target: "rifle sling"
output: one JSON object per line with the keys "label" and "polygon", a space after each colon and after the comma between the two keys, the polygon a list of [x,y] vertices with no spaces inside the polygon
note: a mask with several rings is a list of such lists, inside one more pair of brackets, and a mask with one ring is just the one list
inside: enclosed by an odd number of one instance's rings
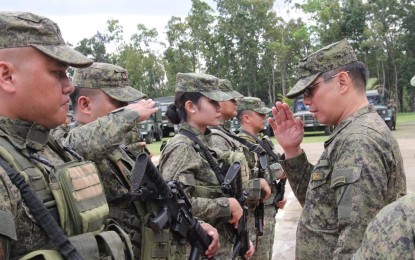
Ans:
{"label": "rifle sling", "polygon": [[41,228],[42,228],[49,238],[58,249],[62,256],[66,259],[83,259],[81,255],[77,252],[76,248],[72,245],[68,238],[63,232],[59,225],[44,205],[38,198],[36,194],[30,186],[31,185],[27,184],[23,176],[9,165],[9,164],[0,157],[0,166],[5,170],[13,184],[19,189],[22,197],[34,217]]}
{"label": "rifle sling", "polygon": [[195,134],[185,129],[180,129],[179,133],[187,137],[197,144],[198,144],[205,156],[207,160],[215,174],[218,180],[221,185],[224,183],[224,179],[225,179],[222,171],[220,167],[212,155],[207,147],[199,140]]}
{"label": "rifle sling", "polygon": [[244,130],[242,130],[240,131],[250,136],[255,139],[260,146],[272,157],[278,162],[279,160],[279,156],[272,150],[270,146],[266,144],[260,139],[256,136]]}

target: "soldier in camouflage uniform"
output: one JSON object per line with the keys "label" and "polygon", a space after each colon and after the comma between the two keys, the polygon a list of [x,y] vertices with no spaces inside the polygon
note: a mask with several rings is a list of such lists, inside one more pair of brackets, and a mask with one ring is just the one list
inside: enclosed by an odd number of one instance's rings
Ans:
{"label": "soldier in camouflage uniform", "polygon": [[374,259],[378,260],[383,259],[415,259],[415,194],[413,193],[407,195],[388,205],[381,210],[369,224],[365,232],[361,246],[353,258],[357,260],[366,259]]}
{"label": "soldier in camouflage uniform", "polygon": [[[237,99],[243,98],[243,95],[234,90],[233,89],[230,81],[225,79],[219,79],[219,89],[230,96],[231,100],[218,102],[221,108],[221,123],[219,126],[211,128],[212,147],[221,150],[222,152],[231,151],[235,151],[243,153],[245,157],[245,153],[250,153],[248,148],[232,137],[230,137],[236,134],[230,131],[230,119],[235,117],[237,114]],[[271,193],[270,187],[264,178],[250,178],[250,174],[251,170],[248,163],[245,159],[246,163],[242,165],[241,170],[243,183],[245,189],[248,189],[249,194],[247,199],[249,208],[248,221],[249,230],[251,237],[251,240],[255,241],[255,236],[251,235],[256,234],[254,211],[259,199],[261,198],[261,191],[262,189],[264,200],[268,199]],[[253,258],[260,253],[256,252],[253,256]]]}
{"label": "soldier in camouflage uniform", "polygon": [[[194,215],[211,224],[219,230],[221,247],[215,259],[230,259],[233,244],[232,240],[233,232],[231,225],[236,226],[242,215],[242,209],[237,200],[229,197],[222,192],[219,182],[214,172],[198,144],[180,132],[186,131],[195,134],[198,139],[214,153],[215,159],[219,159],[223,153],[219,150],[213,149],[210,131],[207,126],[218,126],[220,122],[220,107],[218,102],[232,99],[218,89],[218,79],[212,75],[189,73],[178,73],[176,79],[176,88],[175,103],[169,106],[166,115],[173,124],[181,123],[180,130],[167,144],[161,153],[159,166],[164,178],[168,180],[178,180],[192,199],[192,206]],[[253,248],[247,251],[247,257],[253,253]]]}
{"label": "soldier in camouflage uniform", "polygon": [[[141,251],[141,224],[145,216],[139,215],[132,203],[124,199],[123,195],[129,193],[129,178],[135,163],[125,151],[119,147],[121,143],[137,153],[144,152],[145,143],[142,143],[141,135],[136,127],[139,121],[145,120],[156,111],[153,100],[141,100],[135,103],[129,104],[147,96],[143,93],[129,86],[127,71],[119,66],[105,63],[95,63],[87,69],[75,70],[73,82],[76,88],[71,97],[76,123],[76,127],[69,132],[63,142],[66,146],[71,148],[95,163],[100,171],[106,193],[110,206],[110,216],[123,226],[128,232],[131,238],[136,259],[140,259]],[[209,231],[216,231],[205,223],[202,227]],[[215,246],[212,246],[213,250],[208,252],[209,256],[214,254]],[[158,253],[158,257],[169,257]],[[142,214],[147,214],[146,210],[142,209]],[[176,250],[181,250],[179,245]]]}
{"label": "soldier in camouflage uniform", "polygon": [[368,71],[365,64],[357,60],[356,55],[346,39],[325,47],[303,59],[297,67],[298,81],[286,96],[292,98],[304,94],[304,104],[310,106],[310,111],[320,123],[336,126],[334,132],[324,144],[325,150],[316,165],[310,164],[300,146],[304,134],[303,123],[300,118],[294,118],[287,104],[276,102],[276,107],[272,108],[275,120],[269,120],[275,135],[284,152],[280,162],[287,176],[292,189],[303,208],[302,214],[298,224],[296,244],[296,259],[325,259],[329,258],[350,259],[361,244],[364,232],[371,219],[385,206],[406,194],[406,181],[402,159],[397,141],[393,138],[390,131],[372,105],[369,104],[365,94],[365,88]]}
{"label": "soldier in camouflage uniform", "polygon": [[[251,97],[244,97],[238,101],[238,112],[237,117],[241,125],[241,130],[238,135],[243,138],[252,143],[258,144],[257,137],[263,142],[268,142],[271,148],[275,148],[267,136],[267,140],[259,136],[265,125],[266,115],[272,110],[265,106],[259,98]],[[272,259],[272,252],[275,230],[275,209],[273,203],[273,199],[272,197],[265,201],[264,216],[265,227],[263,236],[254,237],[255,243],[258,244],[258,249],[252,259]],[[272,193],[275,193],[275,188],[272,182],[284,176],[280,166],[278,162],[272,162],[272,157],[268,156],[268,166],[265,170],[263,178],[265,178],[271,188]],[[248,162],[251,164],[251,178],[258,178],[259,168],[259,160],[258,155],[252,152],[247,155]],[[283,208],[287,200],[285,198],[276,205],[280,208]],[[254,228],[250,234],[255,235]]]}
{"label": "soldier in camouflage uniform", "polygon": [[[6,171],[0,166],[0,259],[16,259],[34,251],[39,252],[41,248],[46,255],[55,254],[53,259],[62,259],[55,240],[50,237],[36,220],[28,202],[39,200],[38,203],[49,209],[51,214],[43,214],[43,220],[47,216],[52,215],[55,220],[47,222],[50,227],[61,219],[53,213],[57,206],[49,202],[59,202],[59,198],[55,198],[51,192],[52,186],[49,186],[59,167],[70,161],[73,163],[73,157],[57,144],[49,133],[49,129],[53,129],[64,122],[69,108],[69,100],[68,95],[73,92],[74,88],[66,74],[68,66],[79,67],[88,67],[93,61],[67,46],[56,23],[46,18],[31,13],[15,12],[0,12],[0,137],[1,141],[0,150],[0,156],[18,172],[18,176],[26,176],[25,180],[32,188],[36,195],[29,197],[20,190],[8,175],[13,171]],[[91,240],[85,240],[83,247],[88,250],[93,250]],[[101,188],[98,177],[94,190],[98,192]],[[58,225],[54,233],[61,231]],[[49,198],[45,201],[38,198]],[[49,248],[55,251],[44,251]],[[25,168],[21,167],[24,162]]]}

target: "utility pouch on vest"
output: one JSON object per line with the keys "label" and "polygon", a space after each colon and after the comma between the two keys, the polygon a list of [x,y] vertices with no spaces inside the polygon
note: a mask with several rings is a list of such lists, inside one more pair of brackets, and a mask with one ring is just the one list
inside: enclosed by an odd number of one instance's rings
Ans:
{"label": "utility pouch on vest", "polygon": [[174,237],[169,227],[162,229],[157,233],[152,230],[149,226],[149,219],[154,216],[155,213],[158,212],[159,205],[154,204],[151,200],[144,203],[136,201],[134,203],[141,220],[141,253],[139,259],[154,260],[182,260],[186,259],[186,247],[187,241],[180,241]]}
{"label": "utility pouch on vest", "polygon": [[[122,239],[116,231],[109,230],[111,231],[104,231],[96,235],[92,233],[87,233],[75,236],[69,238],[71,242],[80,254],[85,260],[89,260],[118,259],[116,260],[132,259],[132,255],[127,256],[125,253],[125,245]],[[62,255],[58,251],[54,250],[36,250],[20,258],[20,260],[37,260],[41,259],[48,260],[59,260],[63,259]]]}
{"label": "utility pouch on vest", "polygon": [[84,233],[91,232],[97,233],[103,230],[105,220],[109,213],[109,209],[96,167],[91,162],[83,161],[81,162],[71,162],[55,167],[55,174],[50,175],[51,182],[49,186],[55,198],[57,205],[62,228],[68,236],[72,236]]}

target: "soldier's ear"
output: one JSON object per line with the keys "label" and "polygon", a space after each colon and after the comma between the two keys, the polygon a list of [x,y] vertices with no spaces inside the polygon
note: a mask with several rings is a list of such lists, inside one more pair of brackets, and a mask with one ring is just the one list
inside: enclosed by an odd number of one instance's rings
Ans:
{"label": "soldier's ear", "polygon": [[84,96],[80,96],[78,99],[78,108],[82,113],[86,114],[90,114],[91,112],[91,99],[88,97]]}
{"label": "soldier's ear", "polygon": [[195,106],[192,101],[188,100],[189,101],[186,101],[184,106],[186,113],[187,114],[196,112],[195,111]]}
{"label": "soldier's ear", "polygon": [[9,63],[4,61],[0,61],[0,87],[2,90],[3,91],[9,93],[14,93],[16,90],[13,79],[13,68],[12,64]]}

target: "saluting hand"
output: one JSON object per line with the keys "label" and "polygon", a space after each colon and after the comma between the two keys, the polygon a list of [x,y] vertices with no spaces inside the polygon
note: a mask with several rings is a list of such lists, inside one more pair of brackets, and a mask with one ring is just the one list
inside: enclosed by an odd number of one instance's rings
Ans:
{"label": "saluting hand", "polygon": [[269,123],[273,129],[274,135],[284,151],[286,159],[298,156],[301,152],[300,144],[301,144],[304,134],[304,126],[302,120],[298,117],[294,118],[293,114],[289,107],[287,103],[276,102],[275,107],[272,108],[272,112],[274,119],[269,117]]}
{"label": "saluting hand", "polygon": [[140,115],[139,122],[141,122],[147,120],[150,116],[156,112],[157,112],[158,108],[156,107],[155,106],[155,102],[151,99],[146,99],[148,100],[143,99],[141,100],[137,101],[139,102],[132,103],[126,106],[126,109],[129,109],[138,112]]}

